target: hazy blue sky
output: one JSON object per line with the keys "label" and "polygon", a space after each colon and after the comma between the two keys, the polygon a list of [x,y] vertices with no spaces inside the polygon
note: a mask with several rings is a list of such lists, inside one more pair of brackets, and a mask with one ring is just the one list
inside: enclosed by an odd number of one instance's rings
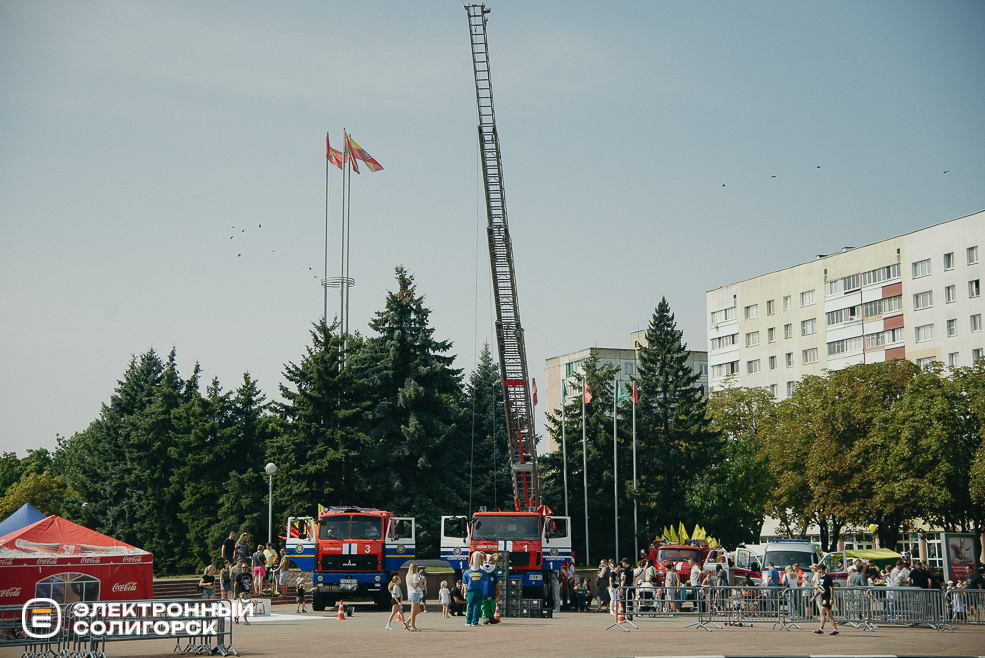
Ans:
{"label": "hazy blue sky", "polygon": [[[345,127],[386,169],[354,177],[352,200],[352,325],[363,330],[392,287],[394,265],[406,265],[431,308],[437,337],[453,340],[459,366],[469,371],[483,342],[493,342],[483,202],[478,173],[475,101],[466,13],[457,2],[45,2],[4,0],[0,8],[0,449],[21,452],[84,429],[108,399],[132,354],[175,347],[184,376],[200,361],[204,377],[234,389],[248,370],[272,398],[285,362],[299,359],[322,308],[325,131],[339,143]],[[532,375],[543,383],[544,359],[588,346],[629,347],[629,333],[644,325],[665,294],[691,347],[705,350],[705,290],[980,210],[985,201],[985,2],[532,2],[493,0],[489,24],[491,64],[520,300]],[[340,172],[331,172],[331,272],[337,271]]]}

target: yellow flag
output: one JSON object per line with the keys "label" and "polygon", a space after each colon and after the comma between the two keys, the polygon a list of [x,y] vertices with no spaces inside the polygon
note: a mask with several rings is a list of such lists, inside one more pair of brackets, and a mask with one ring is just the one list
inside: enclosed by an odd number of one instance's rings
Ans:
{"label": "yellow flag", "polygon": [[323,505],[319,503],[318,506],[318,517],[320,520],[320,517],[325,509]]}
{"label": "yellow flag", "polygon": [[718,542],[713,538],[708,538],[708,544],[709,548],[717,548],[718,546]]}
{"label": "yellow flag", "polygon": [[679,522],[679,542],[684,543],[688,541],[688,537],[683,522]]}
{"label": "yellow flag", "polygon": [[702,539],[706,539],[704,531],[700,528],[698,524],[696,524],[692,533],[691,538],[698,540]]}
{"label": "yellow flag", "polygon": [[668,542],[669,541],[675,544],[679,543],[679,541],[673,527],[672,526],[669,530]]}

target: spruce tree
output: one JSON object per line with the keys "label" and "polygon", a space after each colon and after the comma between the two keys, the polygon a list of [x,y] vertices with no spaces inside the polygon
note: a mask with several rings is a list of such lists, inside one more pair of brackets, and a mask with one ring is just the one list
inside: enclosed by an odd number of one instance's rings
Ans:
{"label": "spruce tree", "polygon": [[469,434],[469,455],[470,467],[467,475],[471,482],[467,511],[474,512],[482,505],[490,509],[513,509],[513,489],[504,410],[502,382],[498,365],[493,360],[489,345],[485,344],[475,368],[470,375],[465,391],[462,406],[470,419],[462,429],[464,434]]}
{"label": "spruce tree", "polygon": [[440,515],[466,512],[468,490],[466,437],[462,434],[467,419],[459,405],[461,394],[461,371],[452,367],[454,357],[447,354],[451,348],[451,342],[435,340],[429,321],[430,312],[417,292],[412,277],[400,266],[396,267],[397,291],[388,293],[384,310],[377,312],[370,326],[377,334],[352,359],[370,403],[359,427],[371,439],[363,454],[366,472],[370,474],[371,498],[385,509],[417,518],[417,545],[419,554],[436,554],[438,549],[438,524]]}
{"label": "spruce tree", "polygon": [[688,484],[699,476],[716,459],[720,449],[720,437],[711,427],[707,416],[706,401],[698,384],[699,377],[687,363],[690,353],[683,341],[666,298],[662,298],[653,315],[645,335],[647,344],[639,348],[637,424],[640,522],[649,538],[660,534],[663,526],[682,522],[689,527],[704,521],[688,509],[686,495]]}

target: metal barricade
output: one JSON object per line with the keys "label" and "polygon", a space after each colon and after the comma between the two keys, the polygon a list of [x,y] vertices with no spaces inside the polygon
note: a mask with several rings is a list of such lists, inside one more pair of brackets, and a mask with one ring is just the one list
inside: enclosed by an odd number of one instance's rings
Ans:
{"label": "metal barricade", "polygon": [[952,631],[954,625],[985,625],[985,590],[975,589],[960,589],[952,588],[943,593],[941,614],[942,622],[942,627],[947,627]]}
{"label": "metal barricade", "polygon": [[788,599],[783,588],[775,587],[662,587],[646,585],[637,587],[622,588],[620,599],[625,607],[627,620],[632,621],[634,617],[646,618],[669,617],[696,617],[696,621],[687,624],[685,628],[696,627],[711,631],[710,625],[722,629],[723,625],[734,626],[752,626],[755,622],[768,623],[787,631],[791,626],[799,628],[787,615]]}
{"label": "metal barricade", "polygon": [[897,625],[916,626],[924,624],[932,628],[940,628],[945,625],[943,593],[937,589],[904,588],[874,587],[868,589],[869,622],[874,626],[883,625]]}

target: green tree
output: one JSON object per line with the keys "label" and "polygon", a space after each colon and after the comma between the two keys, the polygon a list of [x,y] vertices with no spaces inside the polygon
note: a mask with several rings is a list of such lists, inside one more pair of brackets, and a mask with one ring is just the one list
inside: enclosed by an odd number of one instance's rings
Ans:
{"label": "green tree", "polygon": [[738,387],[730,383],[709,395],[708,408],[713,430],[719,432],[725,442],[724,452],[716,462],[692,480],[688,487],[688,505],[703,521],[703,528],[726,546],[734,546],[740,543],[758,543],[766,512],[767,502],[774,485],[764,449],[764,438],[776,424],[776,403],[772,395],[763,389]]}
{"label": "green tree", "polygon": [[44,514],[62,516],[64,512],[63,500],[74,493],[65,485],[65,478],[61,476],[53,476],[50,471],[46,470],[42,473],[28,472],[16,483],[8,489],[0,500],[0,520],[7,517],[25,504],[30,504]]}
{"label": "green tree", "polygon": [[461,405],[469,418],[463,427],[463,433],[469,433],[469,471],[470,489],[468,511],[473,511],[482,506],[492,509],[514,509],[513,487],[506,429],[502,382],[498,365],[493,360],[488,342],[484,347],[466,385]]}
{"label": "green tree", "polygon": [[708,417],[706,400],[698,383],[699,377],[687,363],[690,353],[683,341],[667,300],[663,298],[655,310],[645,335],[646,345],[640,347],[637,375],[639,398],[637,413],[640,519],[650,537],[661,533],[663,526],[682,522],[688,527],[704,522],[700,511],[690,509],[687,499],[687,486],[719,459],[722,443],[720,436],[712,427]]}
{"label": "green tree", "polygon": [[[317,505],[366,505],[369,487],[362,457],[370,439],[356,427],[368,403],[359,396],[369,392],[357,386],[357,373],[352,367],[340,368],[340,337],[337,323],[329,326],[320,320],[310,332],[312,341],[300,362],[286,364],[284,375],[287,385],[280,385],[282,402],[274,402],[278,431],[271,442],[267,457],[278,466],[275,506],[284,516],[315,512]],[[357,336],[349,339],[349,364],[362,349],[361,339]]]}
{"label": "green tree", "polygon": [[[587,475],[589,553],[587,559],[593,556],[620,559],[624,555],[616,555],[614,510],[615,506],[613,455],[613,410],[614,380],[620,369],[610,362],[601,359],[594,347],[581,365],[581,373],[576,374],[577,394],[569,397],[565,412],[569,493],[569,510],[572,522],[572,545],[578,554],[586,548],[584,523],[586,490],[584,482]],[[540,464],[545,502],[557,513],[564,513],[562,430],[560,409],[546,414],[547,431],[554,439],[559,448],[541,459]],[[620,480],[625,482],[629,473],[629,489],[620,486],[620,539],[632,535],[631,490],[632,456],[631,447],[620,433],[618,453]],[[584,437],[585,451],[582,440],[582,393],[585,381],[593,397],[585,406]],[[630,544],[620,540],[620,548],[624,551]]]}
{"label": "green tree", "polygon": [[418,551],[422,554],[436,554],[438,549],[438,525],[441,514],[466,512],[468,456],[462,428],[468,421],[459,405],[461,394],[461,372],[452,367],[454,357],[446,354],[451,350],[451,342],[436,340],[429,322],[430,310],[424,306],[423,297],[417,295],[413,279],[402,267],[396,267],[397,290],[388,293],[384,309],[376,314],[369,326],[379,335],[368,339],[366,347],[350,357],[361,387],[371,405],[363,414],[359,429],[371,439],[362,451],[364,473],[370,474],[371,499],[388,510],[415,517],[418,524]]}

